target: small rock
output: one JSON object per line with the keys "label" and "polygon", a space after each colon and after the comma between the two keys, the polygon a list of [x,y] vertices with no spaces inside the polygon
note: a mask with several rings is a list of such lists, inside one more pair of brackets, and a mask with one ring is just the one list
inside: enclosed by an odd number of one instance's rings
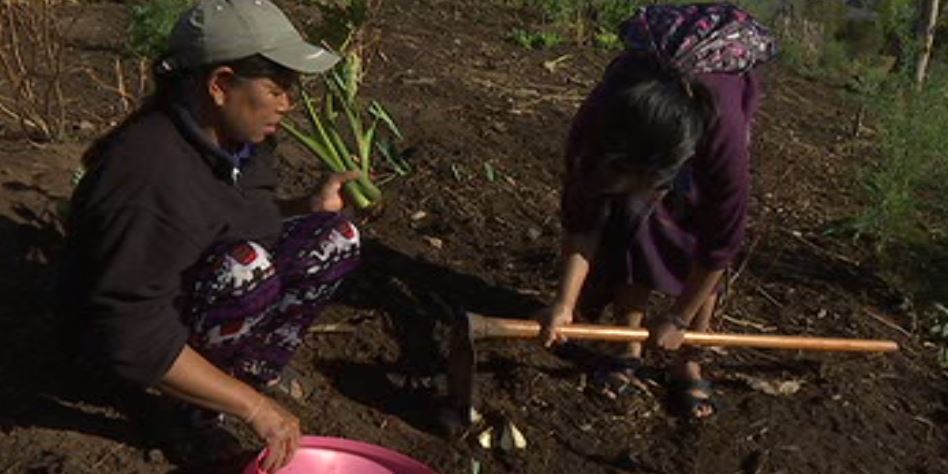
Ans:
{"label": "small rock", "polygon": [[428,244],[436,249],[440,250],[443,248],[444,244],[443,240],[433,237],[428,236],[424,236],[423,239]]}
{"label": "small rock", "polygon": [[154,448],[156,449],[151,449],[147,451],[146,456],[146,461],[149,463],[156,464],[165,463],[165,458],[163,453],[160,449]]}
{"label": "small rock", "polygon": [[81,131],[91,131],[95,130],[95,126],[91,121],[87,120],[82,120],[77,124],[76,128]]}
{"label": "small rock", "polygon": [[527,234],[528,238],[532,241],[534,241],[538,239],[542,236],[542,231],[538,229],[532,227],[527,230]]}
{"label": "small rock", "polygon": [[480,433],[478,437],[478,441],[481,447],[485,449],[489,449],[492,447],[493,429],[488,427],[487,429]]}
{"label": "small rock", "polygon": [[773,396],[790,396],[796,394],[802,388],[803,382],[799,380],[771,381],[749,376],[743,375],[740,378],[750,387],[755,390]]}
{"label": "small rock", "polygon": [[470,411],[470,415],[469,418],[471,423],[475,424],[479,423],[483,420],[483,416],[478,412],[476,408],[472,407],[471,407]]}
{"label": "small rock", "polygon": [[412,221],[418,221],[423,219],[427,217],[427,213],[424,211],[418,211],[411,215],[410,217]]}
{"label": "small rock", "polygon": [[527,444],[527,440],[517,427],[512,422],[508,421],[504,425],[503,430],[500,436],[499,444],[502,450],[509,451],[516,449],[520,450],[526,448]]}

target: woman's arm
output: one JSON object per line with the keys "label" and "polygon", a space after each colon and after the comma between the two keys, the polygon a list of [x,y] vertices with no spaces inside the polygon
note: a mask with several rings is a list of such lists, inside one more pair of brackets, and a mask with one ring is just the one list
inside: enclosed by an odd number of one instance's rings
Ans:
{"label": "woman's arm", "polygon": [[693,264],[682,292],[664,318],[659,318],[650,324],[649,339],[650,344],[661,349],[670,350],[678,350],[684,341],[684,330],[690,327],[696,316],[709,297],[715,290],[724,270],[710,270],[697,262]]}
{"label": "woman's arm", "polygon": [[563,240],[563,264],[556,298],[552,306],[546,309],[540,318],[542,327],[540,337],[546,346],[551,345],[554,340],[565,340],[555,332],[560,325],[572,323],[573,315],[585,280],[588,275],[591,264],[596,255],[601,237],[601,231],[593,231],[586,233],[575,233],[567,234]]}
{"label": "woman's arm", "polygon": [[291,459],[298,445],[301,434],[299,420],[293,415],[274,401],[253,389],[248,385],[226,374],[188,346],[184,347],[170,369],[155,387],[164,393],[187,402],[210,410],[231,414],[248,423],[258,436],[266,442],[269,454],[263,465],[265,471],[272,472],[286,465]]}
{"label": "woman's arm", "polygon": [[601,237],[601,231],[591,231],[593,232],[568,234],[563,239],[563,266],[555,304],[559,304],[573,309],[577,303],[581,289],[589,272],[590,266],[596,255]]}
{"label": "woman's arm", "polygon": [[709,270],[696,261],[692,266],[682,291],[669,311],[670,315],[678,320],[679,325],[689,326],[700,309],[715,290],[724,270]]}
{"label": "woman's arm", "polygon": [[722,274],[739,250],[745,235],[750,182],[749,157],[749,138],[750,116],[756,106],[757,88],[752,76],[730,75],[706,75],[699,79],[714,95],[718,114],[708,131],[705,144],[698,154],[693,166],[695,183],[702,191],[702,199],[696,210],[696,223],[698,239],[694,262],[682,292],[667,317],[657,321],[651,332],[651,343],[659,347],[672,350],[679,348],[683,338],[683,328],[689,327],[700,309],[714,290]]}
{"label": "woman's arm", "polygon": [[263,396],[248,385],[226,374],[188,346],[185,346],[169,370],[156,386],[161,391],[184,401],[214,411],[228,413],[246,421],[260,402]]}
{"label": "woman's arm", "polygon": [[315,195],[276,201],[278,206],[285,217],[290,217],[319,212],[339,212],[346,206],[342,193],[342,189],[345,184],[361,177],[361,171],[350,171],[343,173],[333,173]]}

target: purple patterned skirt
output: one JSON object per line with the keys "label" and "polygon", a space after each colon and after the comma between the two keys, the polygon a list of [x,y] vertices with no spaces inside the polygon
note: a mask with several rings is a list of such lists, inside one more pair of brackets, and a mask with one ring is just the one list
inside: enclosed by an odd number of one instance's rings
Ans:
{"label": "purple patterned skirt", "polygon": [[308,328],[333,295],[345,276],[357,267],[360,254],[359,234],[355,226],[339,214],[319,213],[285,221],[282,234],[275,248],[269,249],[253,241],[233,241],[214,244],[184,276],[184,293],[178,304],[183,321],[190,329],[189,345],[221,369],[242,380],[258,385],[274,380],[288,363],[301,344]]}

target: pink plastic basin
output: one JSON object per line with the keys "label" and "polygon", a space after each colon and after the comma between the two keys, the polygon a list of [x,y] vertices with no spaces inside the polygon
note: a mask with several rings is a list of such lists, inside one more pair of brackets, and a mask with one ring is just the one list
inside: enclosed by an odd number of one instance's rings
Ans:
{"label": "pink plastic basin", "polygon": [[[304,436],[301,440],[299,448],[290,464],[273,474],[438,474],[418,461],[394,451],[375,445],[343,438]],[[243,474],[264,474],[259,468],[259,462],[267,455],[265,451],[246,467]]]}

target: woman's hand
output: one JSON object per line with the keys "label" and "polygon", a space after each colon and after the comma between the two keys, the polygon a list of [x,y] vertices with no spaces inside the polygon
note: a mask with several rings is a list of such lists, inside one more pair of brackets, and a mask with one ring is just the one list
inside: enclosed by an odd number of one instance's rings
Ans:
{"label": "woman's hand", "polygon": [[681,346],[684,340],[684,329],[680,329],[671,317],[659,318],[654,324],[649,326],[649,337],[646,344],[659,349],[674,351],[678,350]]}
{"label": "woman's hand", "polygon": [[333,173],[317,194],[310,199],[310,210],[313,212],[340,212],[345,206],[345,201],[342,193],[344,185],[349,182],[358,179],[363,175],[358,171],[350,171],[343,173]]}
{"label": "woman's hand", "polygon": [[567,339],[558,333],[558,328],[564,325],[571,324],[573,320],[573,308],[567,305],[561,304],[555,304],[542,310],[538,317],[541,327],[540,338],[545,347],[549,347],[555,342],[560,343]]}
{"label": "woman's hand", "polygon": [[262,461],[260,466],[265,472],[273,473],[284,467],[292,460],[300,441],[301,435],[300,424],[298,418],[281,406],[275,401],[263,395],[259,395],[260,400],[244,419],[250,425],[253,430],[267,445],[267,455]]}

